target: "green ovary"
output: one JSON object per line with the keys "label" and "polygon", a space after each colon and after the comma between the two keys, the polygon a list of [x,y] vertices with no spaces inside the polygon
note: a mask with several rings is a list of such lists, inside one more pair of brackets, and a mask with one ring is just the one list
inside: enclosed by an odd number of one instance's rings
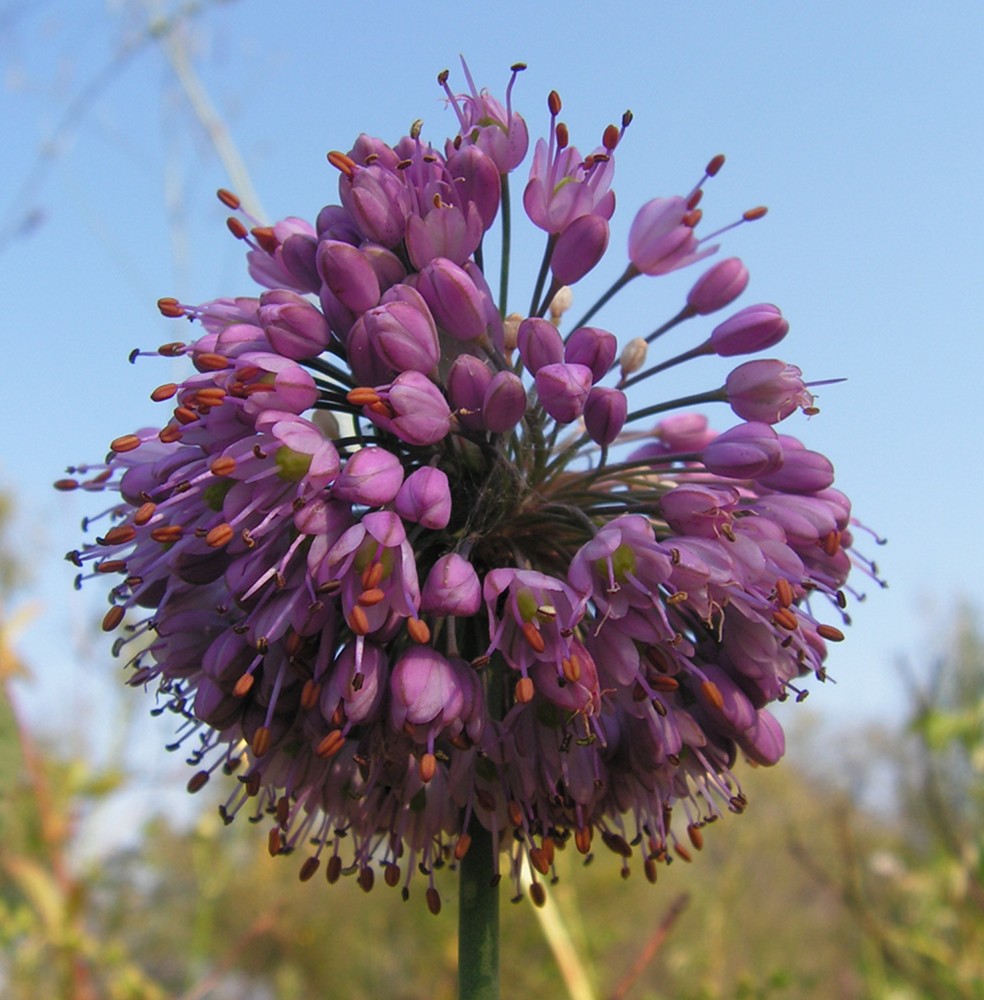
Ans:
{"label": "green ovary", "polygon": [[285,445],[279,448],[274,456],[278,471],[278,475],[283,479],[292,482],[298,482],[306,476],[310,468],[312,455],[296,451]]}

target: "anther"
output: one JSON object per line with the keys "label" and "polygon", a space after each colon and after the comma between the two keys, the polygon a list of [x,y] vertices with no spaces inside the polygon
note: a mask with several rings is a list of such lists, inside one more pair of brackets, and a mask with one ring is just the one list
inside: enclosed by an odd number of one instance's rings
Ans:
{"label": "anther", "polygon": [[467,833],[462,833],[456,842],[453,851],[453,856],[457,861],[461,861],[467,853],[471,844],[471,836]]}
{"label": "anther", "polygon": [[763,217],[767,214],[768,210],[766,206],[758,206],[747,210],[742,213],[742,217],[744,221],[754,221]]}
{"label": "anther", "polygon": [[362,592],[357,599],[358,604],[364,607],[372,607],[385,600],[386,596],[385,592],[381,589],[377,587],[368,589]]}
{"label": "anther", "polygon": [[557,146],[559,150],[565,149],[569,144],[569,132],[567,126],[563,123],[558,123],[555,130]]}
{"label": "anther", "polygon": [[561,665],[564,678],[570,683],[574,683],[578,681],[581,675],[581,667],[579,659],[575,654],[570,657],[562,659]]}
{"label": "anther", "polygon": [[709,162],[705,168],[705,172],[708,177],[713,177],[718,173],[725,162],[725,154],[716,154]]}
{"label": "anther", "polygon": [[160,386],[153,391],[150,397],[152,401],[159,402],[167,400],[173,397],[177,391],[178,386],[174,383],[168,383]]}
{"label": "anther", "polygon": [[682,860],[688,863],[692,862],[692,857],[689,851],[682,845],[678,843],[674,843],[674,851]]}
{"label": "anther", "polygon": [[329,860],[326,866],[326,879],[329,884],[333,884],[337,882],[341,874],[342,866],[341,858],[337,855],[333,855]]}
{"label": "anther", "polygon": [[110,608],[105,615],[102,621],[102,630],[106,632],[113,631],[120,623],[124,617],[125,611],[123,607],[118,605]]}
{"label": "anther", "polygon": [[837,554],[840,549],[841,541],[841,531],[832,530],[820,541],[825,554],[832,558]]}
{"label": "anther", "polygon": [[283,846],[283,838],[281,832],[277,827],[272,827],[268,834],[268,852],[272,858],[281,853]]}
{"label": "anther", "polygon": [[321,759],[329,759],[338,753],[343,748],[345,741],[345,737],[339,729],[332,730],[320,741],[315,749],[315,755]]}
{"label": "anther", "polygon": [[241,206],[241,199],[233,193],[225,189],[219,188],[216,193],[219,200],[228,208],[233,211],[238,210]]}
{"label": "anther", "polygon": [[141,443],[140,438],[133,434],[128,434],[117,438],[112,441],[110,445],[110,450],[117,454],[129,452],[137,448]]}
{"label": "anther", "polygon": [[221,477],[229,475],[235,471],[236,465],[235,459],[231,457],[219,457],[212,461],[209,467],[210,471],[213,475]]}
{"label": "anther", "polygon": [[213,352],[202,352],[195,355],[195,361],[196,365],[200,370],[215,371],[226,369],[231,367],[231,362],[227,357],[221,354]]}
{"label": "anther", "polygon": [[419,644],[424,645],[430,641],[431,632],[429,627],[423,620],[412,617],[407,619],[407,630],[413,641]]}
{"label": "anther", "polygon": [[247,228],[242,221],[235,217],[229,217],[226,221],[226,225],[231,234],[237,239],[245,239],[248,234]]}
{"label": "anther", "polygon": [[542,653],[545,649],[545,642],[540,632],[532,622],[525,622],[521,630],[528,643],[536,653]]}
{"label": "anther", "polygon": [[547,99],[548,109],[551,115],[555,116],[560,113],[562,107],[562,103],[560,95],[556,90],[552,90],[549,94]]}
{"label": "anther", "polygon": [[280,245],[276,237],[274,229],[268,226],[258,226],[250,230],[250,235],[252,235],[262,249],[271,255]]}
{"label": "anther", "polygon": [[792,604],[794,595],[790,583],[785,578],[781,578],[776,581],[775,587],[777,602],[781,608],[788,608]]}
{"label": "anther", "polygon": [[136,533],[135,529],[131,526],[127,525],[119,525],[109,530],[103,538],[97,539],[98,543],[102,545],[111,546],[128,543],[135,537]]}
{"label": "anther", "polygon": [[268,726],[260,726],[254,734],[251,745],[254,756],[259,758],[265,755],[270,748],[272,741],[272,735]]}
{"label": "anther", "polygon": [[182,525],[162,525],[155,528],[151,531],[150,536],[153,541],[163,544],[169,544],[177,541],[181,538],[183,531]]}
{"label": "anther", "polygon": [[391,863],[385,865],[384,870],[384,880],[387,886],[394,889],[399,883],[401,876],[401,870],[399,865]]}
{"label": "anther", "polygon": [[253,687],[255,680],[254,674],[249,673],[245,673],[237,680],[232,692],[233,696],[237,698],[242,698],[246,696]]}
{"label": "anther", "polygon": [[690,824],[687,828],[688,836],[693,846],[697,850],[702,850],[704,843],[702,831],[700,829],[696,824]]}
{"label": "anther", "polygon": [[154,515],[156,510],[156,504],[149,501],[142,504],[137,510],[133,517],[134,524],[141,526],[145,525]]}
{"label": "anther", "polygon": [[367,865],[361,869],[357,878],[358,885],[366,893],[370,893],[374,885],[374,872],[372,868]]}
{"label": "anther", "polygon": [[724,698],[719,688],[713,681],[705,680],[700,685],[701,691],[705,698],[718,712],[724,708]]}
{"label": "anther", "polygon": [[437,761],[435,755],[431,753],[426,753],[419,759],[418,772],[421,781],[425,784],[429,783],[433,778],[436,773],[437,767]]}
{"label": "anther", "polygon": [[534,847],[529,852],[529,859],[532,867],[542,875],[547,875],[550,869],[550,865],[545,852],[540,848]]}
{"label": "anther", "polygon": [[616,833],[609,831],[601,831],[602,840],[606,847],[614,853],[625,858],[631,857],[632,853],[632,849],[624,837]]}
{"label": "anther", "polygon": [[441,910],[441,898],[437,889],[432,886],[427,889],[425,895],[427,908],[432,915],[437,916]]}
{"label": "anther", "polygon": [[603,134],[602,144],[609,152],[613,151],[617,146],[619,139],[619,130],[615,125],[611,124],[606,127]]}
{"label": "anther", "polygon": [[522,677],[517,681],[514,691],[514,695],[516,702],[524,704],[529,703],[533,698],[535,689],[532,679],[528,677]]}
{"label": "anther", "polygon": [[646,878],[651,884],[655,884],[657,882],[658,872],[657,862],[651,858],[647,858],[644,864],[644,870]]}
{"label": "anther", "polygon": [[161,357],[178,357],[184,352],[186,345],[182,342],[169,342],[158,347],[157,352]]}
{"label": "anther", "polygon": [[175,407],[174,414],[175,419],[180,423],[186,425],[195,422],[199,416],[195,411],[183,406]]}
{"label": "anther", "polygon": [[355,172],[357,164],[350,157],[343,153],[338,151],[332,151],[327,154],[328,162],[334,167],[351,179]]}
{"label": "anther", "polygon": [[163,297],[158,299],[157,306],[162,315],[168,318],[179,318],[185,315],[185,311],[177,299],[170,297]]}
{"label": "anther", "polygon": [[523,823],[523,815],[522,810],[519,804],[516,800],[510,800],[507,806],[507,814],[510,824],[514,827],[521,827]]}
{"label": "anther", "polygon": [[187,784],[187,791],[192,794],[198,792],[206,785],[209,780],[209,772],[202,770],[195,773]]}
{"label": "anther", "polygon": [[166,444],[173,443],[180,440],[182,436],[181,427],[175,423],[170,423],[159,431],[158,438],[161,442]]}
{"label": "anther", "polygon": [[61,491],[71,491],[77,489],[79,486],[79,482],[74,479],[67,478],[57,480],[54,484],[54,489]]}
{"label": "anther", "polygon": [[843,641],[845,637],[844,633],[839,629],[834,626],[823,624],[819,624],[816,630],[818,635],[829,641],[838,642]]}
{"label": "anther", "polygon": [[794,611],[790,608],[784,607],[773,612],[772,616],[772,620],[775,625],[789,631],[795,631],[798,627],[798,619]]}
{"label": "anther", "polygon": [[533,882],[530,886],[529,890],[532,901],[538,908],[542,908],[546,902],[546,893],[542,884],[538,882]]}
{"label": "anther", "polygon": [[122,559],[115,559],[111,560],[104,560],[96,564],[95,571],[102,574],[109,573],[116,573],[126,570],[126,561]]}
{"label": "anther", "polygon": [[321,685],[309,677],[303,686],[300,701],[300,707],[306,711],[310,711],[317,706],[320,698],[321,689]]}
{"label": "anther", "polygon": [[312,856],[305,860],[299,872],[299,880],[302,882],[308,882],[316,873],[320,866],[320,859],[316,857]]}
{"label": "anther", "polygon": [[277,821],[282,829],[286,829],[290,816],[290,805],[289,800],[286,795],[281,795],[277,802],[276,809],[276,815]]}

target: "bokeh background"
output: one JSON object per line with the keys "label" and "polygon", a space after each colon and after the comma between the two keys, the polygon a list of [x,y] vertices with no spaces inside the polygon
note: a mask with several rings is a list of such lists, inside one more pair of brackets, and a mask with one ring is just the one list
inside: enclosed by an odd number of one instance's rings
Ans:
{"label": "bokeh background", "polygon": [[[623,246],[635,208],[653,196],[687,192],[716,152],[729,160],[704,197],[706,226],[727,223],[761,202],[770,215],[725,236],[723,254],[742,256],[753,276],[743,302],[775,301],[792,323],[779,353],[814,379],[847,378],[820,391],[821,414],[789,429],[835,460],[839,482],[874,535],[862,545],[891,587],[856,577],[867,597],[830,665],[833,681],[781,715],[792,736],[789,770],[749,777],[761,810],[714,832],[720,851],[648,894],[621,881],[608,859],[558,886],[568,931],[599,997],[613,992],[682,890],[693,900],[624,996],[958,996],[913,973],[870,928],[890,915],[859,917],[836,859],[866,871],[881,857],[884,882],[956,857],[964,894],[980,875],[980,832],[932,854],[947,802],[907,816],[903,761],[943,755],[942,786],[979,796],[980,721],[926,734],[925,719],[968,710],[982,666],[975,638],[984,562],[977,504],[983,486],[981,437],[973,431],[984,368],[982,339],[984,10],[978,2],[662,2],[445,4],[123,0],[2,0],[1,11],[0,253],[6,417],[0,452],[0,489],[5,497],[4,678],[17,715],[5,708],[3,753],[33,820],[22,846],[54,851],[40,869],[60,872],[66,950],[97,968],[110,944],[136,995],[299,997],[320,981],[323,996],[446,996],[453,979],[453,918],[421,924],[416,914],[319,885],[294,898],[293,871],[257,859],[248,831],[216,831],[205,802],[185,796],[183,764],[162,752],[171,722],[147,719],[139,696],[119,698],[122,676],[95,626],[106,607],[95,588],[76,594],[63,553],[79,544],[79,520],[95,511],[91,497],[53,493],[65,465],[100,459],[113,437],[161,419],[147,393],[174,373],[163,358],[127,364],[128,352],[179,337],[153,305],[161,294],[192,302],[251,290],[214,189],[232,186],[270,220],[293,214],[311,218],[338,195],[325,155],[365,131],[393,142],[419,117],[435,142],[456,128],[434,78],[445,67],[461,87],[460,52],[479,83],[500,94],[512,62],[527,62],[513,94],[535,137],[547,126],[546,92],[558,89],[573,142],[589,149],[627,107],[636,115],[617,157],[612,248]],[[0,992],[43,970],[54,916],[15,879],[8,859],[0,944]],[[696,272],[635,281],[597,320],[627,341],[675,313]],[[563,996],[555,957],[528,903],[516,909],[514,996],[539,985]],[[664,384],[677,396],[718,386],[728,368],[711,360]],[[135,940],[127,913],[168,912],[175,940],[156,930]],[[517,259],[516,303],[528,298],[541,241]],[[892,938],[905,955],[968,950],[930,935],[924,943]],[[892,919],[927,923],[931,911],[892,895]],[[336,934],[340,913],[349,930],[332,962],[317,943]],[[961,922],[959,905],[944,892],[932,921]],[[82,997],[73,959],[56,995]],[[602,273],[577,294],[583,305],[616,275]],[[118,986],[93,972],[97,997]],[[676,331],[672,345],[682,350],[693,334]],[[302,938],[317,961],[291,949]]]}

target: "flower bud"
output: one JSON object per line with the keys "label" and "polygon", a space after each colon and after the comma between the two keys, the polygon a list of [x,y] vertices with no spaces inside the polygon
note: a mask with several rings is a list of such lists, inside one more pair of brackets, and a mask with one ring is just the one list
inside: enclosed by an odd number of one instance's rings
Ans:
{"label": "flower bud", "polygon": [[501,191],[501,181],[498,169],[492,159],[476,146],[467,145],[452,153],[447,159],[447,168],[454,181],[455,190],[462,204],[474,204],[478,211],[482,221],[483,229],[488,230],[494,222],[499,210]]}
{"label": "flower bud", "polygon": [[484,419],[482,413],[486,392],[493,376],[488,366],[479,358],[466,354],[461,354],[455,360],[450,368],[446,382],[449,399],[461,425],[470,430],[485,430]]}
{"label": "flower bud", "polygon": [[740,497],[738,490],[728,487],[685,483],[670,490],[661,497],[659,503],[660,512],[674,533],[693,537],[716,538],[720,536],[722,526],[730,522],[733,509],[737,508]]}
{"label": "flower bud", "polygon": [[344,306],[354,314],[362,313],[376,305],[380,296],[379,281],[371,264],[360,250],[344,242],[323,239],[318,247],[316,259],[318,271],[324,283]]}
{"label": "flower bud", "polygon": [[365,376],[362,369],[366,353],[385,370],[386,376],[405,371],[428,373],[436,366],[440,357],[440,348],[434,321],[420,297],[416,296],[419,305],[409,301],[390,301],[368,311],[353,326],[347,341],[347,351],[356,377],[364,384],[371,384],[377,380]]}
{"label": "flower bud", "polygon": [[277,290],[264,293],[260,298],[259,319],[271,348],[283,357],[298,360],[316,357],[324,351],[330,339],[330,329],[322,313],[302,297],[286,290]]}
{"label": "flower bud", "polygon": [[355,452],[347,461],[332,488],[332,498],[373,507],[381,506],[390,502],[396,497],[403,481],[403,469],[398,457],[381,447],[367,446]]}
{"label": "flower bud", "polygon": [[450,662],[431,646],[415,645],[409,647],[396,662],[390,678],[390,692],[391,696],[390,717],[394,729],[401,732],[406,724],[427,727],[429,735],[433,736],[460,716],[465,708],[462,687]]}
{"label": "flower bud", "polygon": [[525,367],[534,375],[543,366],[562,362],[564,358],[564,343],[556,328],[548,321],[533,316],[524,320],[519,326],[517,333],[517,346]]}
{"label": "flower bud", "polygon": [[783,463],[783,450],[777,434],[768,424],[757,422],[747,422],[734,427],[716,437],[703,451],[702,458],[705,467],[714,474],[735,479],[755,479],[779,468]]}
{"label": "flower bud", "polygon": [[400,178],[382,166],[374,164],[367,167],[356,167],[350,176],[343,175],[340,179],[339,190],[341,200],[363,235],[370,240],[388,248],[396,246],[404,238],[408,211],[408,193]]}
{"label": "flower bud", "polygon": [[471,563],[458,554],[452,552],[438,559],[429,573],[421,595],[421,610],[426,613],[441,615],[471,616],[479,611],[482,601],[482,587],[476,572]]}
{"label": "flower bud", "polygon": [[716,251],[717,246],[700,250],[691,226],[683,222],[689,211],[688,203],[683,199],[675,196],[668,198],[656,198],[645,204],[637,213],[630,228],[629,241],[629,258],[636,270],[647,275],[660,275],[687,265]]}
{"label": "flower bud", "polygon": [[748,284],[749,273],[739,258],[728,258],[717,263],[702,275],[693,286],[687,296],[687,304],[692,314],[707,315],[724,308],[742,294]]}
{"label": "flower bud", "polygon": [[715,328],[709,340],[710,350],[719,356],[726,357],[755,353],[773,346],[783,338],[790,327],[776,306],[768,304],[758,304],[740,310]]}
{"label": "flower bud", "polygon": [[622,352],[620,360],[621,378],[624,379],[641,369],[645,362],[648,351],[648,346],[644,338],[636,337],[628,342]]}
{"label": "flower bud", "polygon": [[804,386],[801,369],[776,359],[763,359],[744,363],[729,374],[725,384],[725,390],[732,409],[737,415],[746,420],[760,421],[773,424],[783,420],[798,408],[813,406],[813,396]]}
{"label": "flower bud", "polygon": [[374,271],[379,285],[380,291],[384,293],[392,287],[403,281],[406,276],[406,271],[400,259],[391,251],[375,243],[368,242],[361,245],[359,249]]}
{"label": "flower bud", "polygon": [[396,512],[405,520],[418,523],[430,529],[439,530],[445,528],[450,520],[452,505],[448,477],[442,470],[427,466],[416,470],[407,477],[396,496],[395,505]]}
{"label": "flower bud", "polygon": [[607,331],[593,327],[580,327],[571,333],[564,346],[564,360],[569,363],[584,364],[592,370],[592,382],[597,383],[611,370],[617,351],[617,338]]}
{"label": "flower bud", "polygon": [[391,417],[365,407],[364,412],[373,423],[394,434],[408,444],[422,446],[437,443],[449,433],[451,413],[446,400],[438,388],[424,375],[415,371],[406,371],[398,376],[389,386],[380,388],[379,395],[393,413]]}
{"label": "flower bud", "polygon": [[609,445],[617,438],[623,427],[627,416],[627,399],[622,391],[614,388],[594,386],[590,390],[584,410],[585,427],[593,440],[602,445]]}
{"label": "flower bud", "polygon": [[443,204],[430,210],[423,216],[413,214],[408,218],[406,244],[411,263],[419,270],[436,259],[446,258],[459,265],[464,263],[479,245],[484,231],[482,219],[476,206],[468,202],[465,207]]}
{"label": "flower bud", "polygon": [[739,747],[750,760],[761,766],[772,766],[781,759],[785,751],[785,739],[781,725],[766,709],[760,709],[757,713],[756,722],[741,734],[736,741]]}
{"label": "flower bud", "polygon": [[591,369],[586,366],[578,364],[558,363],[545,365],[536,372],[535,381],[540,403],[545,411],[560,423],[570,423],[582,415],[591,387]]}
{"label": "flower bud", "polygon": [[316,265],[316,254],[318,242],[315,237],[306,233],[295,233],[287,237],[281,247],[281,263],[294,280],[293,284],[307,292],[316,293],[320,287],[321,281]]}
{"label": "flower bud", "polygon": [[599,215],[589,214],[574,219],[558,236],[550,261],[551,270],[555,280],[565,285],[573,285],[594,268],[602,258],[608,246],[609,238],[609,226],[607,221]]}
{"label": "flower bud", "polygon": [[757,481],[768,488],[784,492],[802,494],[816,493],[831,486],[834,480],[833,464],[822,454],[801,447],[790,447],[791,439],[783,437],[781,441],[784,459],[780,468],[755,476]]}
{"label": "flower bud", "polygon": [[493,376],[486,390],[482,406],[482,417],[485,427],[494,433],[505,433],[513,429],[523,417],[526,407],[526,394],[521,380],[512,371],[504,370]]}
{"label": "flower bud", "polygon": [[467,273],[450,259],[440,257],[427,264],[419,273],[416,287],[426,302],[439,326],[458,340],[469,341],[482,336],[487,330],[484,308],[480,293]]}

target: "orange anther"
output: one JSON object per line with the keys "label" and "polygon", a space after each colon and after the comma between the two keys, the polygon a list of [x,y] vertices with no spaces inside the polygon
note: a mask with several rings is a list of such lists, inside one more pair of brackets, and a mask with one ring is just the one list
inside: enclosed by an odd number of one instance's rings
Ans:
{"label": "orange anther", "polygon": [[841,532],[832,529],[822,540],[822,547],[824,551],[829,557],[833,557],[839,552],[842,538]]}
{"label": "orange anther", "polygon": [[265,726],[260,726],[254,733],[251,746],[254,756],[261,757],[265,755],[270,748],[272,741],[272,735],[270,729]]}
{"label": "orange anther", "polygon": [[673,677],[663,674],[657,674],[649,679],[649,683],[654,690],[664,692],[670,692],[679,689],[679,682]]}
{"label": "orange anther", "polygon": [[240,198],[226,189],[219,188],[216,193],[218,198],[225,206],[231,210],[238,210],[242,204]]}
{"label": "orange anther", "polygon": [[153,401],[158,402],[168,400],[174,396],[178,388],[175,383],[168,383],[160,386],[153,391],[150,397]]}
{"label": "orange anther", "polygon": [[280,245],[276,237],[274,229],[268,226],[259,226],[251,229],[250,233],[264,251],[272,254]]}
{"label": "orange anther", "polygon": [[157,300],[158,308],[162,315],[168,318],[178,318],[185,315],[185,311],[177,299],[170,297],[163,297]]}
{"label": "orange anther", "polygon": [[300,701],[300,707],[306,711],[310,711],[317,706],[320,698],[321,688],[321,684],[309,678],[303,686]]}
{"label": "orange anther", "polygon": [[360,606],[355,605],[350,612],[348,618],[348,624],[352,631],[357,635],[365,636],[370,630],[368,619],[364,610]]}
{"label": "orange anther", "polygon": [[574,835],[575,845],[579,853],[585,855],[589,853],[591,848],[593,833],[593,828],[590,826],[577,828]]}
{"label": "orange anther", "polygon": [[386,596],[385,592],[381,589],[377,588],[373,588],[363,591],[358,598],[358,604],[364,607],[371,607],[385,600]]}
{"label": "orange anther", "polygon": [[559,114],[562,108],[562,103],[560,95],[556,90],[552,90],[548,96],[548,109],[551,115],[555,115]]}
{"label": "orange anther", "polygon": [[656,861],[651,858],[647,858],[644,863],[644,870],[646,878],[651,884],[655,884],[657,882],[658,874],[658,869]]}
{"label": "orange anther", "polygon": [[688,835],[693,847],[697,850],[702,850],[704,842],[702,831],[696,824],[690,824],[687,828]]}
{"label": "orange anther", "polygon": [[141,443],[140,438],[133,434],[128,434],[117,438],[112,441],[110,445],[110,450],[116,453],[123,453],[131,451],[137,448]]}
{"label": "orange anther", "polygon": [[759,206],[743,211],[742,218],[746,221],[754,221],[763,217],[767,214],[768,210],[766,206]]}
{"label": "orange anther", "polygon": [[231,362],[227,357],[221,354],[214,352],[203,352],[195,354],[194,359],[196,365],[200,370],[207,371],[214,371],[221,370],[231,367]]}
{"label": "orange anther", "polygon": [[819,624],[816,630],[818,635],[829,641],[838,642],[843,641],[845,637],[844,633],[839,629],[834,626],[825,624]]}
{"label": "orange anther", "polygon": [[370,893],[374,885],[374,871],[370,866],[366,866],[361,869],[357,878],[357,882],[360,888],[366,893]]}
{"label": "orange anther", "polygon": [[199,415],[195,411],[183,406],[175,407],[174,416],[177,421],[184,425],[190,424],[197,420]]}
{"label": "orange anther", "polygon": [[357,164],[347,155],[339,151],[332,151],[327,154],[328,162],[334,167],[350,178],[354,175]]}
{"label": "orange anther", "polygon": [[514,800],[510,800],[507,806],[507,813],[510,824],[514,827],[521,827],[523,824],[523,813],[519,803]]}
{"label": "orange anther", "polygon": [[76,479],[66,478],[57,480],[54,484],[54,489],[61,491],[71,491],[76,489],[79,487],[79,483]]}
{"label": "orange anther", "polygon": [[377,588],[383,577],[384,573],[384,568],[381,562],[376,561],[370,564],[362,571],[361,582],[364,590],[370,590]]}
{"label": "orange anther", "polygon": [[542,908],[545,904],[546,900],[546,892],[542,884],[538,882],[535,882],[530,885],[530,895],[533,902],[538,908]]}
{"label": "orange anther", "polygon": [[701,692],[708,703],[715,709],[719,711],[724,708],[724,698],[719,688],[713,681],[705,680],[700,685]]}
{"label": "orange anther", "polygon": [[709,162],[705,168],[705,172],[709,177],[713,177],[718,173],[725,162],[725,154],[716,154]]}
{"label": "orange anther", "polygon": [[377,401],[369,405],[368,409],[372,412],[387,419],[392,419],[394,415],[394,412],[388,404],[381,399],[378,399]]}
{"label": "orange anther", "polygon": [[235,217],[229,217],[226,221],[227,228],[236,239],[244,239],[248,234],[248,230],[242,221]]}
{"label": "orange anther", "polygon": [[209,547],[220,548],[228,544],[233,538],[235,533],[232,527],[228,523],[223,523],[211,529],[207,534],[205,538],[206,543]]}
{"label": "orange anther", "polygon": [[772,620],[774,624],[781,628],[791,631],[795,631],[798,626],[798,619],[794,611],[790,608],[781,608],[772,613]]}
{"label": "orange anther", "polygon": [[515,686],[514,695],[516,701],[523,704],[528,703],[532,700],[535,691],[532,679],[528,677],[522,677],[517,682]]}
{"label": "orange anther", "polygon": [[437,769],[437,761],[435,755],[431,753],[426,753],[419,759],[418,769],[419,777],[424,784],[429,783],[433,778]]}
{"label": "orange anther", "polygon": [[110,608],[105,615],[102,621],[102,630],[106,632],[112,631],[119,625],[123,618],[125,613],[124,608],[118,605]]}
{"label": "orange anther", "polygon": [[387,886],[393,888],[398,885],[401,877],[401,870],[399,865],[391,863],[384,866],[384,880]]}
{"label": "orange anther", "polygon": [[562,658],[562,668],[563,674],[566,680],[571,683],[577,682],[581,675],[581,667],[579,659],[575,653],[569,658]]}
{"label": "orange anther", "polygon": [[329,860],[326,867],[326,879],[329,884],[333,884],[338,881],[342,870],[342,864],[341,859],[338,855],[334,855]]}
{"label": "orange anther", "polygon": [[245,697],[253,687],[255,680],[254,674],[246,673],[239,678],[233,688],[233,696],[237,698]]}
{"label": "orange anther", "polygon": [[794,596],[792,587],[788,580],[781,578],[776,581],[775,588],[777,602],[781,608],[788,608],[792,604]]}
{"label": "orange anther", "polygon": [[541,848],[534,847],[529,852],[529,859],[532,867],[542,875],[547,875],[550,869],[550,865],[545,853]]}
{"label": "orange anther", "polygon": [[522,627],[521,631],[534,652],[541,653],[545,650],[545,642],[540,632],[532,622],[526,622]]}
{"label": "orange anther", "polygon": [[236,470],[236,461],[231,457],[227,457],[221,456],[213,460],[209,467],[212,474],[220,477],[229,475]]}
{"label": "orange anther", "polygon": [[471,843],[471,836],[467,833],[462,833],[456,842],[453,851],[453,857],[458,861],[462,860],[467,853]]}
{"label": "orange anther", "polygon": [[603,146],[609,151],[613,151],[617,146],[619,139],[619,130],[615,125],[611,124],[606,127],[603,136]]}
{"label": "orange anther", "polygon": [[154,515],[156,508],[156,504],[148,501],[141,505],[137,510],[133,517],[134,523],[139,526],[145,525]]}
{"label": "orange anther", "polygon": [[161,525],[153,529],[150,534],[151,539],[162,544],[169,544],[178,541],[181,537],[183,532],[182,525]]}
{"label": "orange anther", "polygon": [[166,444],[171,443],[175,443],[181,439],[182,433],[180,425],[173,423],[169,423],[159,431],[158,438],[161,442]]}
{"label": "orange anther", "polygon": [[315,749],[315,755],[322,759],[327,759],[337,754],[342,748],[345,742],[345,738],[342,732],[337,729],[332,730],[320,741]]}
{"label": "orange anther", "polygon": [[419,619],[410,617],[407,621],[407,630],[414,642],[423,645],[429,643],[431,636],[431,632],[427,624],[423,621]]}
{"label": "orange anther", "polygon": [[136,533],[135,529],[129,525],[119,525],[109,530],[104,537],[98,540],[100,544],[110,546],[128,543],[135,537]]}
{"label": "orange anther", "polygon": [[126,561],[121,559],[115,559],[111,560],[104,560],[96,564],[95,569],[97,573],[112,573],[121,572],[126,570]]}
{"label": "orange anther", "polygon": [[690,863],[692,859],[690,852],[682,845],[678,843],[674,843],[674,851],[683,861]]}

